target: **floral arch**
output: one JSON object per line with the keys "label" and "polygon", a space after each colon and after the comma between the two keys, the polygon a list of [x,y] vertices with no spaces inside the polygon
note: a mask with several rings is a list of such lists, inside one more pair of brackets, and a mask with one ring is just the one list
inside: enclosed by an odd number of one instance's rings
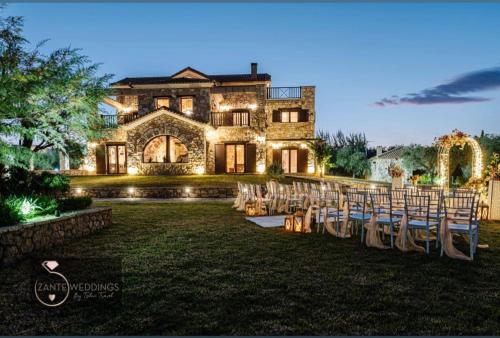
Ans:
{"label": "floral arch", "polygon": [[467,144],[472,148],[472,161],[471,168],[472,166],[471,180],[479,179],[482,177],[483,165],[482,151],[478,142],[467,134],[458,130],[454,130],[451,134],[445,135],[437,138],[436,143],[438,147],[438,174],[441,179],[441,185],[445,187],[449,187],[450,173],[449,165],[450,149],[454,146],[458,146],[461,150]]}

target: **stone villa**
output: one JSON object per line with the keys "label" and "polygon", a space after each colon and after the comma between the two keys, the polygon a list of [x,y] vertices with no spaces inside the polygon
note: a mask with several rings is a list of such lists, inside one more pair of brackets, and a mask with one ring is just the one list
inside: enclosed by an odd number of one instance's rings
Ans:
{"label": "stone villa", "polygon": [[248,74],[208,75],[189,67],[169,76],[125,78],[110,85],[110,97],[105,99],[106,103],[117,109],[116,115],[103,115],[110,132],[106,139],[94,140],[89,143],[89,151],[85,161],[85,168],[98,174],[127,174],[166,175],[216,173],[263,173],[271,163],[279,162],[286,173],[309,173],[314,171],[314,160],[306,145],[306,141],[313,139],[315,131],[315,86],[287,87],[271,87],[271,75],[257,72],[257,63],[252,63]]}

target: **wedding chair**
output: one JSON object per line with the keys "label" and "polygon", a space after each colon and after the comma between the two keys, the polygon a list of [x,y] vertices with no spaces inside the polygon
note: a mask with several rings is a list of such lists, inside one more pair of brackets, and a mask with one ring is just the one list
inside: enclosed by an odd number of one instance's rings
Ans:
{"label": "wedding chair", "polygon": [[[425,232],[425,239],[423,239],[426,243],[426,253],[429,254],[429,247],[431,230],[439,232],[439,222],[434,219],[431,219],[430,208],[430,196],[425,196],[406,194],[405,197],[405,213],[407,217],[407,230],[420,230]],[[436,248],[438,245],[438,241],[436,238]]]}
{"label": "wedding chair", "polygon": [[324,235],[326,222],[330,222],[335,223],[336,232],[339,233],[340,231],[340,222],[342,222],[343,218],[342,206],[340,204],[339,191],[327,191],[325,195],[325,205],[322,217],[319,218],[317,231],[319,231],[320,226],[323,225],[323,233]]}
{"label": "wedding chair", "polygon": [[[477,216],[477,212],[479,204],[479,198],[476,196],[455,196],[446,198],[444,202],[445,216],[448,223],[448,231],[468,236],[469,242],[469,255],[472,260],[476,251],[479,238],[479,222]],[[441,248],[441,256],[443,256],[443,245]]]}
{"label": "wedding chair", "polygon": [[402,219],[401,214],[394,213],[391,195],[388,193],[379,193],[375,194],[370,194],[370,196],[372,207],[378,216],[377,217],[377,224],[382,225],[382,238],[386,237],[385,236],[384,226],[389,226],[391,248],[395,247],[394,246],[394,239],[395,227],[399,225]]}
{"label": "wedding chair", "polygon": [[[353,221],[355,224],[360,223],[361,225],[361,243],[365,242],[364,241],[364,224],[370,222],[371,215],[367,209],[368,195],[366,192],[351,192],[347,191],[346,198],[348,212],[347,216],[345,215],[343,217],[348,217],[347,222]],[[351,228],[351,234],[352,232],[352,226]]]}

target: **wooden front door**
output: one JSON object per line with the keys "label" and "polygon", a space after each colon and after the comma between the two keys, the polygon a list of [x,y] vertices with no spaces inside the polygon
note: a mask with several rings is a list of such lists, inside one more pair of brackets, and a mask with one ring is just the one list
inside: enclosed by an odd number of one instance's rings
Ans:
{"label": "wooden front door", "polygon": [[126,151],[126,145],[107,145],[107,174],[127,174]]}
{"label": "wooden front door", "polygon": [[226,144],[215,144],[215,173],[219,174],[222,173],[256,173],[256,144],[248,143],[230,143]]}

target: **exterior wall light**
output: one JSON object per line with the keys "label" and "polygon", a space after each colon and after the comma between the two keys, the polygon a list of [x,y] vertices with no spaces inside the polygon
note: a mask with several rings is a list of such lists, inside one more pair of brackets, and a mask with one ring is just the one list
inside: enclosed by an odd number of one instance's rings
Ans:
{"label": "exterior wall light", "polygon": [[190,193],[191,192],[191,188],[189,187],[185,187],[184,191],[187,193]]}
{"label": "exterior wall light", "polygon": [[261,163],[257,165],[257,171],[259,174],[263,174],[265,171],[265,165],[262,163]]}
{"label": "exterior wall light", "polygon": [[271,145],[273,149],[280,149],[282,146],[282,144],[280,143],[274,143]]}
{"label": "exterior wall light", "polygon": [[138,168],[136,167],[128,167],[127,169],[127,173],[130,175],[136,175],[138,172]]}
{"label": "exterior wall light", "polygon": [[79,187],[75,189],[75,192],[78,196],[79,195],[83,192],[83,189]]}
{"label": "exterior wall light", "polygon": [[129,187],[127,190],[130,195],[133,195],[135,192],[135,188],[133,187]]}
{"label": "exterior wall light", "polygon": [[203,166],[199,166],[194,168],[194,173],[198,175],[203,175],[205,172],[205,168]]}
{"label": "exterior wall light", "polygon": [[206,134],[206,137],[208,140],[212,140],[216,138],[217,134],[217,132],[213,130],[208,130]]}
{"label": "exterior wall light", "polygon": [[89,172],[95,172],[96,170],[95,166],[93,165],[88,164],[84,166],[84,170],[88,171]]}
{"label": "exterior wall light", "polygon": [[226,104],[223,104],[219,106],[219,110],[223,112],[225,111],[229,111],[231,108],[231,106]]}
{"label": "exterior wall light", "polygon": [[307,144],[303,143],[301,143],[300,146],[300,148],[305,149],[307,148]]}
{"label": "exterior wall light", "polygon": [[194,113],[193,112],[192,110],[186,110],[184,113],[185,115],[190,116]]}
{"label": "exterior wall light", "polygon": [[315,169],[314,165],[309,165],[307,171],[309,174],[313,174],[315,171]]}
{"label": "exterior wall light", "polygon": [[263,143],[266,141],[266,137],[264,136],[256,136],[256,142]]}
{"label": "exterior wall light", "polygon": [[257,108],[257,104],[255,103],[251,103],[253,104],[248,104],[247,108],[248,107],[250,110],[256,110]]}

